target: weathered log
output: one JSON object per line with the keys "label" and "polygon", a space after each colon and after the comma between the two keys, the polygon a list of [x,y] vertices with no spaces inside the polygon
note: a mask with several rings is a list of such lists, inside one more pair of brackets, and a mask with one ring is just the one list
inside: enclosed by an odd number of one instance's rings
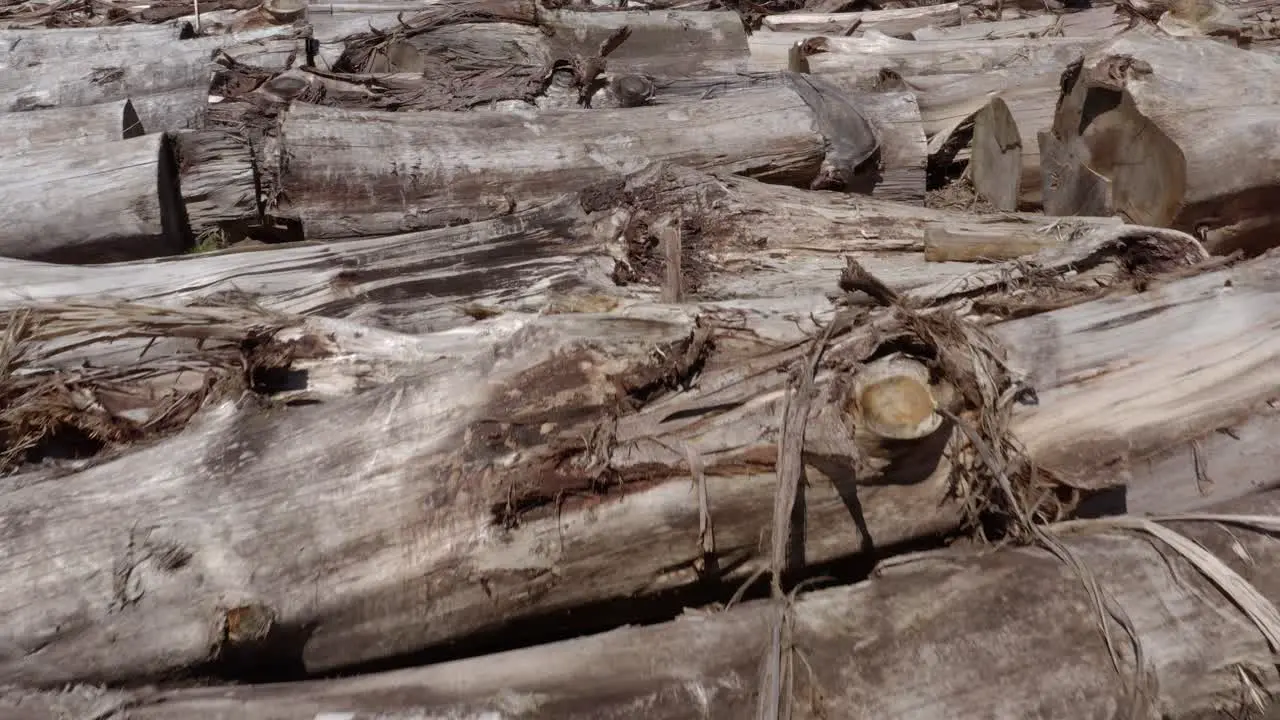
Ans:
{"label": "weathered log", "polygon": [[243,136],[219,130],[173,132],[173,146],[183,204],[184,221],[192,238],[198,239],[207,233],[233,228],[243,229],[260,223],[258,185],[253,154],[248,142]]}
{"label": "weathered log", "polygon": [[182,33],[180,28],[172,26],[127,25],[84,28],[28,29],[20,30],[0,29],[0,68],[8,71],[37,65],[52,66],[74,57],[86,57],[119,52],[144,53],[162,47],[177,45]]}
{"label": "weathered log", "polygon": [[[176,94],[180,108],[189,108],[178,117],[189,120],[191,103],[197,92],[207,95],[215,52],[224,52],[239,62],[278,71],[306,62],[305,40],[298,39],[293,28],[270,28],[237,34],[184,40],[96,53],[62,55],[44,62],[32,58],[44,56],[44,44],[59,49],[66,41],[43,42],[42,35],[61,31],[7,31],[11,33],[32,33],[32,56],[24,56],[0,76],[0,112],[79,107],[127,99],[132,101],[147,132],[181,129],[191,124],[176,125],[171,110]],[[26,47],[29,41],[19,38],[10,41],[18,48]],[[166,95],[166,100],[156,100],[154,109],[147,98]]]}
{"label": "weathered log", "polygon": [[873,79],[883,70],[891,70],[902,76],[954,73],[974,73],[1005,68],[1054,62],[1065,66],[1084,49],[1105,42],[1095,38],[1027,38],[999,39],[976,42],[969,40],[912,41],[893,38],[873,31],[860,38],[817,36],[801,33],[756,33],[750,37],[751,58],[748,70],[776,70],[788,67],[788,52],[798,42],[803,43],[803,55],[810,71],[815,73],[856,72]]}
{"label": "weathered log", "polygon": [[739,13],[730,11],[596,12],[551,11],[539,13],[539,25],[552,31],[551,43],[560,53],[592,57],[606,39],[626,26],[629,35],[606,58],[607,67],[613,72],[643,74],[667,78],[696,76],[705,73],[724,73],[745,69],[749,54],[747,36]]}
{"label": "weathered log", "polygon": [[930,227],[957,225],[985,230],[994,243],[1002,237],[1018,237],[1043,225],[1034,218],[973,217],[837,193],[803,191],[730,176],[712,176],[672,167],[648,169],[620,183],[606,183],[516,214],[466,225],[380,239],[249,248],[149,262],[73,269],[25,263],[0,265],[0,307],[15,308],[27,301],[104,297],[176,305],[206,303],[230,294],[264,308],[290,313],[356,317],[368,323],[407,332],[434,332],[504,312],[535,312],[566,303],[606,310],[659,284],[663,261],[654,256],[652,227],[674,212],[681,216],[688,300],[777,297],[824,293],[843,266],[840,253],[857,252],[863,264],[899,291],[964,275],[973,269],[960,263],[926,264],[919,257]]}
{"label": "weathered log", "polygon": [[[6,493],[3,513],[44,518],[41,525],[14,524],[0,551],[27,559],[0,564],[26,574],[6,579],[8,648],[28,648],[39,637],[38,655],[11,654],[0,665],[0,677],[35,685],[125,678],[249,652],[266,662],[297,662],[314,671],[433,645],[524,618],[593,601],[684,587],[700,582],[699,506],[691,493],[686,446],[702,459],[723,579],[731,584],[758,565],[758,533],[770,506],[776,422],[787,366],[805,353],[795,316],[770,318],[727,304],[702,310],[703,336],[686,313],[669,307],[639,307],[612,316],[550,315],[519,321],[525,330],[495,344],[483,325],[471,329],[479,359],[422,381],[406,382],[322,409],[265,418],[255,408],[221,406],[179,437],[52,483]],[[1134,456],[1213,428],[1221,415],[1241,411],[1240,396],[1275,386],[1280,348],[1257,343],[1250,326],[1235,336],[1219,316],[1275,323],[1276,259],[1264,259],[1232,270],[1168,284],[1158,295],[1110,299],[996,327],[997,336],[1022,340],[1019,358],[1033,358],[1041,405],[1018,420],[1016,434],[1057,473],[1094,475],[1094,431]],[[854,477],[840,468],[852,441],[831,413],[842,371],[823,371],[805,446],[814,454],[806,497],[807,563],[850,555],[874,538],[877,548],[953,526],[955,507],[943,501],[949,484],[932,462],[880,465]],[[1235,355],[1192,383],[1166,379],[1202,366],[1198,339],[1176,332],[1192,319],[1215,323],[1214,349]],[[874,318],[829,349],[824,369],[869,351],[897,331]],[[633,392],[695,360],[702,367],[694,389],[642,399]],[[147,550],[176,543],[185,550],[186,565],[166,571],[140,563]],[[128,630],[146,622],[149,640],[103,650],[98,638]],[[1124,371],[1114,369],[1117,347],[1154,347]],[[1066,433],[1049,415],[1079,415],[1087,403],[1094,415]],[[162,464],[171,457],[203,458],[198,470],[175,474]],[[618,489],[604,498],[580,499],[607,472]],[[856,530],[842,493],[855,492],[865,531]],[[325,434],[335,411],[346,419],[341,435]],[[46,555],[68,556],[74,546],[77,562],[40,562]],[[266,510],[282,503],[300,509],[288,515]],[[470,394],[440,393],[445,386],[476,388]],[[631,410],[611,410],[629,392]],[[1216,293],[1226,279],[1234,284],[1230,296]],[[1125,397],[1117,413],[1104,397]],[[50,629],[70,612],[78,622]],[[944,383],[929,390],[947,403]],[[1045,326],[1069,329],[1066,334],[1046,335]],[[123,554],[133,532],[135,555]],[[113,561],[125,577],[111,581]]]}
{"label": "weathered log", "polygon": [[200,128],[203,124],[207,101],[207,90],[197,87],[141,97],[136,101],[124,99],[84,106],[62,107],[22,112],[0,113],[0,134],[9,140],[9,150],[19,152],[35,148],[59,145],[79,145],[127,139],[151,132]]}
{"label": "weathered log", "polygon": [[769,15],[762,19],[762,27],[771,31],[814,33],[842,36],[847,36],[874,30],[892,37],[910,37],[913,31],[929,26],[948,27],[960,25],[963,12],[959,3],[952,2],[926,6],[895,9],[837,13],[790,12]]}
{"label": "weathered log", "polygon": [[[1280,59],[1200,38],[1167,39],[1146,33],[1129,33],[1089,56],[1079,72],[1072,73],[1047,142],[1052,146],[1057,163],[1045,188],[1046,212],[1071,215],[1077,208],[1119,212],[1135,221],[1203,233],[1209,248],[1222,254],[1239,249],[1255,254],[1273,246],[1280,222],[1271,199],[1280,191],[1280,153],[1263,131],[1280,123],[1280,92],[1268,79],[1280,73]],[[1250,98],[1246,107],[1239,107],[1240,97]]]}
{"label": "weathered log", "polygon": [[[861,157],[827,152],[828,146],[854,148],[865,158],[877,148],[864,120],[837,90],[824,91],[802,79],[796,85],[820,106],[814,111],[797,91],[786,88],[764,89],[686,105],[589,112],[557,111],[530,115],[484,112],[463,114],[438,112],[408,114],[346,111],[296,103],[285,113],[281,127],[280,188],[289,205],[279,208],[300,218],[309,239],[393,233],[484,219],[606,179],[642,169],[652,160],[668,160],[702,169],[729,171],[777,183],[811,185],[832,160],[855,166]],[[850,126],[851,116],[863,124]]]}
{"label": "weathered log", "polygon": [[[1005,720],[1110,717],[1132,700],[1133,652],[1122,630],[1108,626],[1123,664],[1117,670],[1099,625],[1099,611],[1076,571],[1044,550],[1008,547],[994,552],[956,549],[884,566],[862,583],[801,595],[789,613],[796,668],[790,716],[806,720],[834,717],[990,718]],[[734,720],[752,715],[759,690],[759,669],[776,612],[767,602],[750,602],[722,612],[689,612],[676,620],[461,661],[350,678],[271,685],[120,692],[89,689],[39,695],[12,688],[5,696],[21,720],[46,720],[124,706],[138,720],[181,717],[199,720],[245,717],[303,720],[341,715],[352,720],[408,720],[424,716],[623,720],[645,718]],[[1161,717],[1182,720],[1258,711],[1260,702],[1280,688],[1265,635],[1220,587],[1163,542],[1133,529],[1101,525],[1052,530],[1127,615],[1153,674],[1148,705],[1162,708]],[[1161,523],[1203,547],[1273,603],[1280,602],[1280,547],[1268,533],[1247,525],[1185,520]],[[1280,511],[1280,493],[1215,506],[1216,512],[1272,515]],[[1045,667],[1055,667],[1054,682],[1045,684]],[[999,685],[999,694],[974,691]]]}
{"label": "weathered log", "polygon": [[1028,77],[1016,87],[1005,89],[989,101],[973,118],[973,134],[970,167],[975,189],[995,207],[1002,210],[1035,210],[1042,205],[1042,171],[1038,135],[1053,127],[1057,99],[1060,93],[1058,86],[1060,74],[1042,74]]}
{"label": "weathered log", "polygon": [[[850,86],[847,99],[873,127],[880,145],[876,173],[867,173],[853,189],[887,200],[922,203],[925,196],[927,149],[914,96],[909,93],[859,91]],[[431,91],[435,80],[408,73],[388,75],[354,75],[299,69],[276,76],[252,93],[254,106],[272,108],[273,112],[283,111],[296,97],[323,94],[326,105],[354,109],[393,109],[397,111],[447,109],[453,102]],[[724,99],[769,88],[785,92],[791,81],[782,73],[757,73],[753,74],[703,76],[686,79],[646,81],[653,92],[643,104],[674,105],[711,99]],[[592,109],[616,109],[630,105],[619,98],[618,82],[606,83],[590,101]],[[534,108],[531,104],[518,100],[512,103],[495,103],[495,107],[523,113]],[[564,106],[577,106],[577,91],[566,88]],[[841,76],[827,77],[837,89],[845,89]],[[622,83],[637,76],[623,76]]]}
{"label": "weathered log", "polygon": [[86,107],[62,108],[15,113],[0,113],[0,136],[5,137],[10,152],[22,152],[30,149],[58,145],[83,145],[122,140],[145,134],[130,100],[120,100]]}
{"label": "weathered log", "polygon": [[[968,224],[958,220],[953,222],[931,226],[925,230],[924,251],[925,259],[931,262],[949,262],[1004,261],[1033,254],[1063,244],[1062,233],[1071,233],[1076,229],[1067,224],[1042,226],[1024,225],[1021,232],[1006,224],[993,225]],[[1089,218],[1088,222],[1101,225],[1121,223],[1118,218]]]}
{"label": "weathered log", "polygon": [[932,41],[948,40],[986,41],[996,39],[1056,37],[1075,37],[1104,39],[1115,35],[1129,27],[1129,19],[1117,13],[1115,7],[1105,6],[1066,14],[1048,14],[998,22],[938,25],[921,28],[912,33],[912,39]]}
{"label": "weathered log", "polygon": [[170,140],[163,133],[114,142],[83,146],[70,145],[0,157],[0,192],[5,198],[0,225],[0,256],[80,264],[166,255],[180,252],[190,245],[189,232],[183,219],[182,199]]}

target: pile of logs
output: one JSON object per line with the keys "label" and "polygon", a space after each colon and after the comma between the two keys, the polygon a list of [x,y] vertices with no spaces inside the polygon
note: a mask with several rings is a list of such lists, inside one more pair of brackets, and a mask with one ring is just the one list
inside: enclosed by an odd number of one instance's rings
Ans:
{"label": "pile of logs", "polygon": [[0,25],[0,331],[0,719],[641,718],[1192,718],[1258,716],[1280,688],[1280,543],[1280,122],[1280,28],[1270,0],[1139,0],[1066,7],[1057,2],[815,0],[565,3],[529,0],[210,0],[194,5],[2,0]]}

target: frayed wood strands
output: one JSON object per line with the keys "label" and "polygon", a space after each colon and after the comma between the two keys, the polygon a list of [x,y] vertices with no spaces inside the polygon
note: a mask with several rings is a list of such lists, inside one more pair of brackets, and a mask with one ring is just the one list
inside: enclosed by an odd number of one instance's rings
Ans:
{"label": "frayed wood strands", "polygon": [[[4,400],[0,418],[0,471],[10,471],[48,442],[75,443],[74,435],[81,434],[94,444],[110,446],[159,437],[181,428],[210,399],[236,395],[252,387],[254,373],[289,367],[290,347],[272,341],[272,336],[295,321],[258,312],[227,308],[165,308],[130,303],[86,304],[69,302],[32,306],[0,315],[6,329],[0,352],[0,397]],[[107,349],[105,366],[84,359],[94,347]],[[156,341],[192,340],[186,347],[155,347]]]}

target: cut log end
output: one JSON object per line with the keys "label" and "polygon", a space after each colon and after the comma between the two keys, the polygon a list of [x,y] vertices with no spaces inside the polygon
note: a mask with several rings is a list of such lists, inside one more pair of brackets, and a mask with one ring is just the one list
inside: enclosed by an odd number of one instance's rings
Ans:
{"label": "cut log end", "polygon": [[846,411],[859,420],[858,425],[865,427],[874,434],[886,439],[909,440],[924,438],[937,430],[941,423],[929,383],[929,371],[919,362],[896,355],[868,365],[859,375],[846,405]]}
{"label": "cut log end", "polygon": [[999,210],[1014,211],[1018,209],[1018,201],[1021,190],[1022,142],[1017,124],[1006,103],[1000,98],[993,98],[974,118],[973,150],[970,165],[972,169],[972,179],[979,194]]}

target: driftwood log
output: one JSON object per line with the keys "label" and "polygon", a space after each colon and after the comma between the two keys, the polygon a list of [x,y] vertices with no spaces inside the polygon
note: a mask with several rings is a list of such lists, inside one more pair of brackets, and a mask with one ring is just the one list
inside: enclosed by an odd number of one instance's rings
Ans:
{"label": "driftwood log", "polygon": [[[788,703],[794,718],[878,717],[999,719],[1111,717],[1131,698],[1134,660],[1124,633],[1110,625],[1123,664],[1117,672],[1098,624],[1102,621],[1078,574],[1044,549],[1008,548],[993,552],[951,550],[885,566],[864,583],[812,592],[797,599],[791,613],[795,689]],[[759,690],[759,669],[776,612],[767,602],[751,602],[723,612],[690,612],[670,623],[632,628],[474,659],[353,678],[264,686],[116,692],[87,688],[45,693],[9,689],[0,702],[13,720],[50,720],[126,708],[135,719],[261,717],[294,720],[341,716],[353,720],[407,720],[429,716],[596,720],[750,718]],[[1243,611],[1197,568],[1160,541],[1131,528],[1081,525],[1052,531],[1126,612],[1150,666],[1150,696],[1141,716],[1179,720],[1259,711],[1262,699],[1280,689],[1266,637]],[[1200,521],[1162,523],[1203,547],[1274,603],[1280,602],[1280,547],[1271,535],[1251,528]],[[1214,507],[1218,513],[1273,514],[1280,512],[1280,493],[1275,492]],[[1000,686],[998,697],[974,689]]]}
{"label": "driftwood log", "polygon": [[[652,288],[665,282],[665,263],[658,251],[658,228],[678,218],[684,270],[682,293],[687,300],[719,300],[823,295],[844,266],[842,253],[855,253],[863,265],[898,292],[959,279],[975,271],[968,261],[1010,259],[1066,243],[1075,223],[1049,227],[1036,216],[972,217],[841,193],[804,191],[728,175],[713,176],[675,167],[652,167],[621,182],[606,182],[515,214],[459,226],[389,237],[325,244],[310,242],[284,246],[249,247],[157,261],[77,268],[17,262],[0,267],[0,308],[14,309],[29,301],[105,298],[170,305],[206,304],[231,295],[263,308],[290,314],[346,317],[383,328],[414,333],[439,331],[505,312],[538,312],[559,306],[610,309],[621,301],[652,297]],[[982,248],[950,239],[964,232],[983,234]],[[1111,220],[1081,220],[1080,227]]]}
{"label": "driftwood log", "polygon": [[860,38],[849,38],[784,32],[758,33],[751,36],[751,59],[748,70],[776,70],[788,68],[790,50],[798,42],[803,44],[802,53],[810,71],[816,73],[858,73],[873,80],[885,69],[903,76],[951,73],[970,73],[1051,62],[1068,63],[1084,49],[1103,43],[1105,39],[1083,38],[1020,38],[977,41],[964,40],[915,41],[898,39],[873,31]]}
{"label": "driftwood log", "polygon": [[281,123],[279,189],[288,204],[274,210],[298,216],[309,239],[394,233],[484,219],[603,180],[637,171],[655,160],[675,162],[701,169],[727,171],[776,183],[810,186],[830,182],[838,186],[857,183],[857,169],[882,150],[869,122],[839,89],[799,76],[789,88],[778,87],[734,94],[721,99],[670,106],[589,112],[557,111],[536,114],[431,112],[407,114],[347,111],[296,103],[285,114]]}
{"label": "driftwood log", "polygon": [[171,142],[164,134],[90,145],[65,145],[0,157],[0,192],[5,198],[0,225],[0,256],[79,264],[175,254],[190,246]]}
{"label": "driftwood log", "polygon": [[1120,14],[1111,5],[1065,14],[1046,14],[996,22],[973,22],[962,25],[937,25],[920,28],[912,33],[912,39],[928,41],[948,40],[953,41],[986,41],[996,39],[1051,37],[1067,37],[1104,39],[1115,35],[1129,27],[1128,17]]}
{"label": "driftwood log", "polygon": [[762,21],[762,28],[773,31],[813,33],[840,36],[849,36],[874,30],[890,37],[909,38],[913,32],[926,27],[948,27],[961,25],[963,13],[960,3],[952,2],[925,6],[855,12],[830,13],[790,12],[768,15]]}
{"label": "driftwood log", "polygon": [[1267,134],[1280,120],[1280,93],[1271,80],[1280,72],[1280,59],[1200,38],[1171,38],[1133,31],[1087,57],[1081,70],[1072,73],[1052,130],[1040,136],[1045,165],[1045,210],[1054,215],[1122,213],[1132,221],[1200,232],[1213,252],[1260,252],[1274,246],[1277,223],[1272,201],[1280,175],[1280,155]]}
{"label": "driftwood log", "polygon": [[[773,494],[776,418],[788,366],[805,353],[804,311],[773,301],[773,313],[728,303],[686,309],[641,305],[607,315],[508,316],[467,329],[476,360],[321,407],[268,416],[251,404],[216,406],[179,436],[80,473],[3,495],[6,516],[44,518],[40,526],[7,522],[5,588],[28,588],[7,601],[4,681],[46,685],[72,680],[119,680],[236,657],[322,670],[402,653],[605,600],[694,587],[706,582],[690,451],[706,478],[721,578],[731,586],[759,565],[758,541]],[[1277,386],[1279,345],[1257,342],[1255,328],[1275,323],[1275,259],[1262,259],[1238,268],[1169,283],[1157,293],[1089,302],[992,328],[1037,385],[1040,407],[1021,410],[1013,429],[1039,464],[1078,484],[1124,484],[1123,464],[1246,419],[1258,397]],[[805,563],[832,560],[954,529],[960,516],[940,453],[950,431],[942,428],[850,474],[850,439],[831,409],[839,387],[858,388],[836,382],[840,358],[872,352],[892,331],[892,316],[875,315],[870,325],[841,338],[827,353],[805,445],[810,454]],[[149,639],[103,653],[103,638],[146,623]],[[687,391],[641,389],[695,367],[701,370]],[[179,545],[186,564],[168,569],[136,558]],[[200,458],[181,476],[167,470],[164,458]],[[940,381],[927,390],[946,404],[947,382]],[[328,432],[334,412],[345,418],[341,435]],[[1179,332],[1190,325],[1215,329],[1204,336]],[[476,387],[475,393],[444,395],[445,387]],[[857,447],[874,448],[873,434],[855,437]],[[1119,245],[1140,253],[1141,236]],[[1135,345],[1149,350],[1131,360],[1124,354]],[[457,345],[457,331],[439,336]]]}

